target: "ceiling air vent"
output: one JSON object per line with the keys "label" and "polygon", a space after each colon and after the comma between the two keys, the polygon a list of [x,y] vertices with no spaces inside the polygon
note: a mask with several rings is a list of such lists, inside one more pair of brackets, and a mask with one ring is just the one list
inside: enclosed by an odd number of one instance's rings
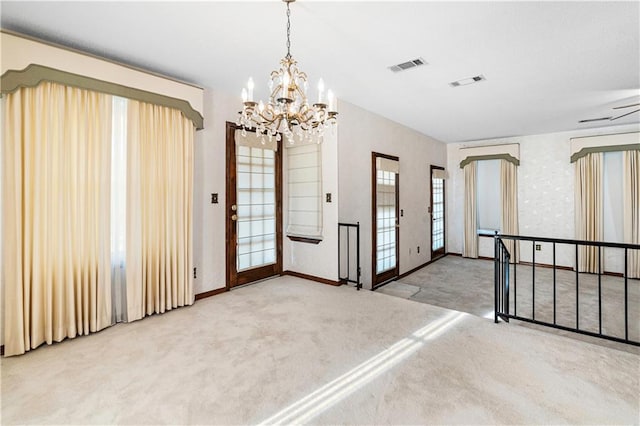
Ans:
{"label": "ceiling air vent", "polygon": [[486,80],[486,78],[482,75],[472,77],[463,79],[449,83],[450,87],[457,87],[471,84]]}
{"label": "ceiling air vent", "polygon": [[423,58],[416,58],[416,59],[388,67],[388,68],[394,72],[398,72],[413,68],[419,66],[425,65],[427,64],[424,60]]}

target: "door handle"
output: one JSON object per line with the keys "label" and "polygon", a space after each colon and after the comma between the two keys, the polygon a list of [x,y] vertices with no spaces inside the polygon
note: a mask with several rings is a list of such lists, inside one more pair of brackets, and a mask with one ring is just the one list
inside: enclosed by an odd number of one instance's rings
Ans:
{"label": "door handle", "polygon": [[231,218],[233,221],[237,221],[237,215],[235,214],[234,213],[231,217]]}
{"label": "door handle", "polygon": [[234,204],[231,206],[231,210],[234,211],[238,210],[237,209],[237,205],[235,204]]}

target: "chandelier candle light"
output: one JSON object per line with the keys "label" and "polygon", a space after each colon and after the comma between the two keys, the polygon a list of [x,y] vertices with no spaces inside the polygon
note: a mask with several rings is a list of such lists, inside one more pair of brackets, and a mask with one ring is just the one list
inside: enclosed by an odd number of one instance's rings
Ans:
{"label": "chandelier candle light", "polygon": [[294,135],[309,140],[316,136],[318,144],[322,141],[325,129],[337,122],[336,98],[332,91],[328,89],[325,100],[324,94],[325,88],[322,78],[318,83],[318,95],[317,102],[310,106],[306,96],[308,81],[306,73],[300,71],[290,52],[290,4],[296,0],[282,0],[286,3],[287,11],[287,54],[280,62],[280,68],[271,72],[269,84],[270,97],[268,103],[254,101],[253,93],[255,85],[253,79],[249,78],[246,88],[242,89],[243,110],[239,114],[237,125],[242,127],[242,135],[246,137],[246,129],[256,128],[256,137],[261,137],[264,145],[266,136],[271,140],[274,136],[278,142],[283,134],[290,144],[294,144]]}

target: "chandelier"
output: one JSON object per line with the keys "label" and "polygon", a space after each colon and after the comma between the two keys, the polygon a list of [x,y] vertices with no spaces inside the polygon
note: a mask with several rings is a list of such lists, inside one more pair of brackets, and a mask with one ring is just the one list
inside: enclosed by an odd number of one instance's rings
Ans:
{"label": "chandelier", "polygon": [[280,62],[280,68],[271,72],[268,86],[270,94],[267,104],[261,101],[257,102],[253,99],[254,81],[249,77],[247,87],[242,89],[243,109],[239,114],[237,125],[242,127],[242,135],[246,136],[246,129],[256,129],[256,137],[262,138],[262,143],[265,144],[265,135],[271,141],[274,136],[280,142],[282,134],[290,144],[294,144],[294,138],[311,140],[316,137],[319,144],[322,140],[325,130],[337,122],[336,100],[332,91],[328,90],[325,100],[324,93],[324,81],[319,79],[317,102],[309,105],[307,98],[308,79],[306,73],[300,71],[290,52],[290,4],[296,0],[282,0],[286,3],[287,13],[287,54]]}

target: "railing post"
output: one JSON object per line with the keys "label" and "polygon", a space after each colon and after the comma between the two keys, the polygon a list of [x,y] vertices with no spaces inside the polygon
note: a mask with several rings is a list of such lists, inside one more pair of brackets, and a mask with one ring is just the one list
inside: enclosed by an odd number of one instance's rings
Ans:
{"label": "railing post", "polygon": [[494,237],[494,289],[495,293],[494,302],[494,322],[498,323],[498,309],[499,275],[500,277],[499,270],[500,266],[499,261],[499,246],[498,233],[496,230]]}
{"label": "railing post", "polygon": [[341,226],[339,222],[338,225],[338,251],[337,249],[338,257],[338,279],[340,283],[342,281],[341,270]]}
{"label": "railing post", "polygon": [[[576,258],[576,298],[575,296],[576,304],[576,330],[579,330],[579,270],[578,266],[579,258],[579,248],[577,243],[576,246],[575,254]],[[588,269],[587,267],[587,271],[588,273]]]}
{"label": "railing post", "polygon": [[[504,313],[508,316],[510,311],[509,310],[509,304],[510,282],[510,261],[511,257],[507,250],[506,253],[506,267],[504,270],[503,301],[503,309]],[[504,269],[504,263],[503,266]]]}
{"label": "railing post", "polygon": [[553,242],[553,324],[556,325],[556,244],[557,243]]}
{"label": "railing post", "polygon": [[628,333],[628,250],[626,247],[624,250],[624,310],[625,316],[624,320],[625,328],[625,340],[627,341],[629,340]]}
{"label": "railing post", "polygon": [[360,227],[359,220],[356,225],[356,233],[357,237],[356,246],[357,255],[356,260],[357,271],[356,272],[357,288],[358,292],[362,286],[361,279],[360,256]]}
{"label": "railing post", "polygon": [[602,274],[601,259],[602,248],[598,247],[598,322],[599,326],[598,330],[598,334],[602,334],[602,303],[601,296],[602,298],[601,278]]}
{"label": "railing post", "polygon": [[515,239],[513,241],[514,261],[513,266],[514,264],[514,272],[513,276],[514,280],[513,279],[514,287],[514,315],[517,315],[517,266],[518,260],[517,249],[519,240]]}
{"label": "railing post", "polygon": [[350,263],[350,244],[351,246],[350,239],[350,229],[349,225],[346,229],[347,239],[346,237],[347,243],[347,263],[346,267],[347,273],[347,277],[349,280],[351,276]]}
{"label": "railing post", "polygon": [[535,261],[536,242],[537,241],[533,240],[532,249],[532,319],[535,320],[535,265],[536,259]]}

